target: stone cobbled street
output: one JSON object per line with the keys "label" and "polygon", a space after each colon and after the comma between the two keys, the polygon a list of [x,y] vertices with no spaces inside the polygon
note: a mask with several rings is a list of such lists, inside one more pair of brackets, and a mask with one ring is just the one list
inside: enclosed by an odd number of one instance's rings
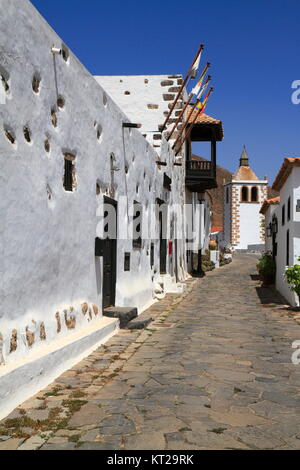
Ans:
{"label": "stone cobbled street", "polygon": [[66,372],[48,387],[21,405],[0,423],[0,449],[40,450],[129,449],[300,449],[300,365],[292,363],[292,341],[300,339],[300,325],[296,322],[297,313],[290,310],[272,288],[261,288],[256,271],[257,256],[253,254],[236,254],[232,263],[209,273],[203,278],[190,280],[183,295],[173,294],[158,302],[142,314],[143,318],[150,316],[154,319],[145,330],[123,330],[81,362]]}

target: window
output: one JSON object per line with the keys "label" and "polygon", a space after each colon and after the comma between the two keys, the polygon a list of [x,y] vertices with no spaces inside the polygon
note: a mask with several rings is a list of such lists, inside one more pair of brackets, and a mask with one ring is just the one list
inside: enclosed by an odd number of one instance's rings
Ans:
{"label": "window", "polygon": [[289,230],[287,230],[286,237],[286,266],[289,266],[290,265],[289,254]]}
{"label": "window", "polygon": [[258,188],[256,187],[252,187],[251,190],[251,202],[257,202],[258,200]]}
{"label": "window", "polygon": [[249,197],[248,196],[248,187],[244,186],[243,186],[241,190],[241,202],[248,202]]}
{"label": "window", "polygon": [[226,191],[226,203],[229,203],[229,189],[227,186]]}
{"label": "window", "polygon": [[283,205],[282,208],[282,227],[285,223],[285,205]]}
{"label": "window", "polygon": [[291,213],[291,199],[289,196],[287,204],[287,220],[290,221]]}
{"label": "window", "polygon": [[154,244],[152,241],[150,251],[150,265],[152,269],[154,265]]}
{"label": "window", "polygon": [[124,259],[124,271],[130,271],[130,254],[129,252],[125,252]]}
{"label": "window", "polygon": [[136,201],[134,201],[133,216],[133,247],[136,248],[141,248],[142,246],[142,240],[141,236],[142,230],[141,225],[142,227],[142,207],[140,203]]}
{"label": "window", "polygon": [[64,174],[63,185],[65,190],[68,191],[72,191],[76,188],[75,167],[73,163],[74,159],[75,161],[75,156],[70,154],[65,154],[64,159],[65,164],[64,167]]}

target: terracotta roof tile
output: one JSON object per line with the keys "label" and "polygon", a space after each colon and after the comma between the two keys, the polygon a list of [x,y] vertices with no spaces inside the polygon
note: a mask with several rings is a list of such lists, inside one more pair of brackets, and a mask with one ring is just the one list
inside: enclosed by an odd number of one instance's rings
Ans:
{"label": "terracotta roof tile", "polygon": [[[197,125],[202,125],[200,124],[207,125],[213,125],[217,128],[219,136],[219,140],[222,140],[224,136],[224,133],[222,121],[214,118],[204,113],[200,113],[197,118],[194,124]],[[192,124],[199,110],[195,108],[188,120],[188,123]],[[189,107],[186,118],[189,115],[191,108],[192,107]]]}
{"label": "terracotta roof tile", "polygon": [[218,232],[223,230],[223,227],[221,226],[212,226],[211,230],[211,234],[212,233]]}
{"label": "terracotta roof tile", "polygon": [[240,166],[235,174],[234,174],[232,179],[235,180],[259,180],[259,179],[251,168],[247,166]]}
{"label": "terracotta roof tile", "polygon": [[278,173],[272,186],[272,189],[278,190],[279,192],[282,187],[286,181],[289,175],[294,167],[299,167],[300,165],[300,157],[286,157]]}
{"label": "terracotta roof tile", "polygon": [[260,214],[261,212],[264,216],[265,215],[270,205],[280,204],[280,198],[279,196],[271,199],[268,199],[264,201],[262,206],[260,210]]}

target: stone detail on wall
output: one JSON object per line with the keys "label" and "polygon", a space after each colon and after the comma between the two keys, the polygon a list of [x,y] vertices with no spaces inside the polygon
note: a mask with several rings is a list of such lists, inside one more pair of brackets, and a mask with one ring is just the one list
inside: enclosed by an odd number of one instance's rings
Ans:
{"label": "stone detail on wall", "polygon": [[172,80],[164,80],[161,82],[161,86],[170,86],[174,84],[174,81]]}
{"label": "stone detail on wall", "polygon": [[40,327],[40,338],[42,341],[46,340],[46,334],[44,322],[41,322]]}
{"label": "stone detail on wall", "polygon": [[85,315],[87,313],[88,309],[88,305],[87,303],[83,303],[81,306],[82,310],[82,313]]}
{"label": "stone detail on wall", "polygon": [[239,198],[238,189],[238,188],[234,186],[231,186],[231,236],[230,243],[235,246],[238,245],[240,238],[239,215],[240,217],[239,211],[238,196]]}
{"label": "stone detail on wall", "polygon": [[76,325],[76,316],[71,314],[68,318],[68,310],[65,309],[63,312],[64,312],[64,315],[65,323],[68,329],[74,329]]}
{"label": "stone detail on wall", "polygon": [[[183,102],[181,101],[177,101],[177,103],[175,105],[174,109],[182,109],[183,107]],[[168,106],[169,109],[171,109],[173,105],[171,104],[173,103],[169,103]]]}
{"label": "stone detail on wall", "polygon": [[[17,351],[19,346],[18,342],[19,340],[19,335],[24,338],[24,343],[27,348],[31,348],[36,344],[47,341],[47,329],[52,332],[50,338],[55,330],[55,334],[59,334],[63,328],[61,321],[61,315],[59,311],[57,311],[54,316],[53,327],[51,326],[51,322],[46,325],[44,321],[39,323],[34,320],[31,321],[31,325],[26,325],[24,335],[20,328],[11,330],[6,342],[1,332],[0,335],[0,365],[4,365],[6,362],[5,358]],[[72,306],[62,311],[66,330],[74,330],[82,322],[78,321],[80,313],[89,322],[98,317],[100,311],[98,305],[94,304],[89,305],[87,302],[83,302],[77,310]]]}
{"label": "stone detail on wall", "polygon": [[158,109],[159,105],[155,104],[147,104],[148,109]]}
{"label": "stone detail on wall", "polygon": [[57,330],[56,328],[57,333],[60,333],[61,329],[61,321],[59,312],[56,312],[55,316],[57,324]]}
{"label": "stone detail on wall", "polygon": [[163,97],[164,101],[173,101],[175,99],[175,95],[173,94],[163,94]]}
{"label": "stone detail on wall", "polygon": [[17,331],[18,330],[14,329],[12,331],[10,342],[10,353],[16,350],[17,348]]}
{"label": "stone detail on wall", "polygon": [[180,87],[170,87],[168,90],[168,92],[173,93],[178,93],[180,91]]}
{"label": "stone detail on wall", "polygon": [[34,331],[31,331],[27,325],[26,330],[26,339],[28,347],[31,347],[34,343],[35,339],[35,335]]}
{"label": "stone detail on wall", "polygon": [[58,121],[56,112],[55,108],[52,108],[51,111],[51,121],[54,128],[56,128],[58,124]]}

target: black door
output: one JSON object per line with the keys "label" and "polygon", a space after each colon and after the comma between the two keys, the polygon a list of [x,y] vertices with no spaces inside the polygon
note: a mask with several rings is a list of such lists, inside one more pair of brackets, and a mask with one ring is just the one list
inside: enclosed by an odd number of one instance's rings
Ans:
{"label": "black door", "polygon": [[103,308],[115,305],[116,277],[116,264],[117,242],[117,202],[107,197],[104,197],[105,210],[104,211],[105,222],[104,229],[103,252]]}
{"label": "black door", "polygon": [[160,241],[160,273],[162,274],[166,274],[166,265],[167,249],[167,245],[166,234],[163,233],[163,221],[162,219],[163,215],[161,211],[159,213],[159,221]]}

